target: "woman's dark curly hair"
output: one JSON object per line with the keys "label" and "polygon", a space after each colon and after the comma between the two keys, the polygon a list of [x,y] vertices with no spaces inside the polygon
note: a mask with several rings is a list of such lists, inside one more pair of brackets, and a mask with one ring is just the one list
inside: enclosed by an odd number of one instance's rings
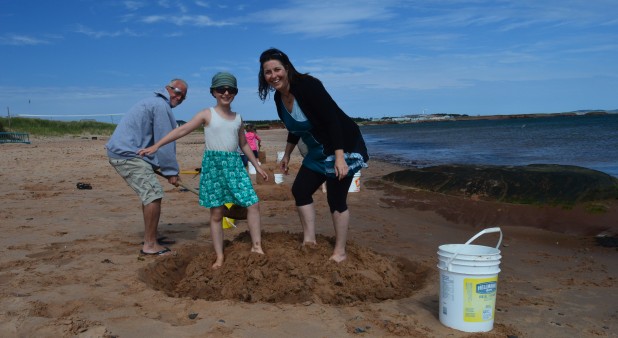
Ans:
{"label": "woman's dark curly hair", "polygon": [[295,80],[309,74],[300,73],[296,70],[286,54],[279,50],[275,48],[270,48],[262,53],[259,60],[260,62],[260,68],[258,76],[259,83],[258,92],[259,96],[262,101],[265,101],[271,91],[275,90],[267,83],[263,73],[263,64],[268,61],[273,60],[279,60],[288,72],[288,81],[291,83],[295,82]]}

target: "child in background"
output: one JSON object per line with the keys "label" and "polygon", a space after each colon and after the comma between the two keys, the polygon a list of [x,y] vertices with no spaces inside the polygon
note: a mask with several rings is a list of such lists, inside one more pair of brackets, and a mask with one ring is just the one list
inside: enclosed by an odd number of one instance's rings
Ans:
{"label": "child in background", "polygon": [[245,136],[250,147],[254,154],[256,158],[259,158],[259,150],[261,147],[261,139],[257,132],[256,127],[250,124],[248,126],[247,124]]}
{"label": "child in background", "polygon": [[247,220],[252,243],[251,252],[263,254],[261,243],[261,230],[258,198],[247,173],[237,152],[239,147],[263,178],[268,181],[268,175],[260,166],[251,148],[247,142],[242,125],[242,119],[239,114],[232,111],[231,104],[238,92],[236,79],[232,74],[225,72],[219,72],[213,76],[210,92],[217,101],[216,106],[200,111],[187,123],[173,130],[162,139],[152,146],[138,152],[140,156],[154,154],[161,146],[185,136],[194,130],[204,125],[205,148],[200,179],[199,204],[210,209],[210,228],[215,252],[217,257],[211,268],[216,269],[221,267],[224,261],[222,220],[226,203],[231,203],[247,208]]}

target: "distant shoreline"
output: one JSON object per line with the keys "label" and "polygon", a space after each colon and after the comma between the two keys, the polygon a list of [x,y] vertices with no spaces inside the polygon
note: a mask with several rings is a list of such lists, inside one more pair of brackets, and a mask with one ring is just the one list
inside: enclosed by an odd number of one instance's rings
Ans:
{"label": "distant shoreline", "polygon": [[587,111],[575,112],[553,113],[523,114],[497,115],[481,115],[473,116],[452,114],[437,114],[427,115],[423,118],[419,118],[410,120],[396,119],[389,120],[389,119],[359,122],[359,125],[373,125],[396,124],[406,124],[417,123],[436,122],[459,121],[484,120],[494,120],[517,119],[540,118],[562,117],[585,116],[603,116],[615,114],[618,114],[617,110],[609,111],[597,110],[599,111]]}
{"label": "distant shoreline", "polygon": [[564,113],[550,113],[528,114],[497,115],[475,116],[470,116],[454,118],[457,120],[470,120],[489,119],[489,120],[506,119],[534,118],[555,117],[560,117],[583,116],[603,116],[613,114],[606,111],[589,111],[591,112],[581,113],[572,112]]}

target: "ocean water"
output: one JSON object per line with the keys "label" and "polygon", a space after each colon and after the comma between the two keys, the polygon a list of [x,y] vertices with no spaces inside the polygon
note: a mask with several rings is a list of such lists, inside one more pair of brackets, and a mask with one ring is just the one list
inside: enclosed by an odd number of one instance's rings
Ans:
{"label": "ocean water", "polygon": [[579,116],[467,121],[431,122],[404,124],[362,126],[361,129],[371,158],[413,167],[422,167],[445,164],[527,165],[532,164],[551,164],[574,165],[597,170],[618,177],[618,113],[599,116]]}

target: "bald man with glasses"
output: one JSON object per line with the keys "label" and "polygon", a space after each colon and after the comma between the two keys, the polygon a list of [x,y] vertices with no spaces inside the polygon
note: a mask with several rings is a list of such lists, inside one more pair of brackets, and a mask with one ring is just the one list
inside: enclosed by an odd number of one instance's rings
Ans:
{"label": "bald man with glasses", "polygon": [[176,147],[174,142],[160,148],[158,152],[149,156],[140,157],[136,151],[152,145],[175,128],[177,123],[172,110],[185,100],[188,88],[187,83],[181,79],[173,79],[163,88],[153,93],[153,95],[138,102],[124,115],[106,145],[109,162],[130,187],[134,190],[141,200],[144,223],[144,240],[140,254],[145,255],[154,255],[158,256],[171,254],[171,249],[162,245],[172,244],[173,240],[164,241],[164,238],[157,238],[159,221],[161,212],[161,202],[164,195],[163,188],[159,182],[155,171],[159,171],[167,179],[169,183],[178,186],[179,167],[176,158]]}

